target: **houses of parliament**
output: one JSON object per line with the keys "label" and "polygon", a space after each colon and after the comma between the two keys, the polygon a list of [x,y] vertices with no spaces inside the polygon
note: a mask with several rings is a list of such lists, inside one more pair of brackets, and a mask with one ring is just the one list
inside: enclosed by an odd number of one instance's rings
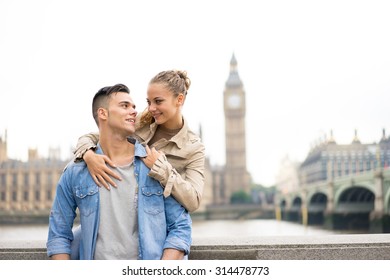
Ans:
{"label": "houses of parliament", "polygon": [[[48,216],[55,194],[57,183],[66,165],[71,159],[64,160],[60,159],[60,151],[55,149],[50,150],[48,158],[40,158],[37,149],[28,149],[28,160],[24,162],[9,158],[7,152],[7,131],[4,135],[0,135],[0,217],[16,215],[23,216],[35,215]],[[207,157],[205,163],[205,184],[201,207],[196,211],[204,211],[208,205],[223,204],[229,204],[232,194],[238,191],[243,190],[248,193],[250,184],[250,177],[246,167],[245,122],[245,91],[237,70],[237,61],[233,53],[230,63],[230,69],[223,94],[223,102],[225,117],[226,161],[225,166],[211,166]]]}

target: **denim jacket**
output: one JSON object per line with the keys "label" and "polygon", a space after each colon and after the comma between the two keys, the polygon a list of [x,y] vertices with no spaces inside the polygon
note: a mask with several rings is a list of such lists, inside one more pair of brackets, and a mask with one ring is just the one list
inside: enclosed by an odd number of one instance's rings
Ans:
{"label": "denim jacket", "polygon": [[[148,176],[150,170],[143,162],[141,158],[146,156],[146,151],[142,145],[136,142],[135,147],[134,172],[138,183],[138,219],[139,241],[139,259],[160,259],[164,249],[171,248],[183,251],[188,255],[191,243],[191,218],[187,211],[171,196],[164,198],[163,189],[158,181]],[[81,232],[79,251],[79,259],[94,259],[94,254],[99,224],[99,188],[93,180],[84,162],[71,162],[65,169],[57,186],[57,191],[49,218],[49,229],[47,245],[47,255],[60,254],[71,254],[71,244],[74,237],[72,230],[77,207],[80,213]],[[103,154],[99,145],[96,153]]]}

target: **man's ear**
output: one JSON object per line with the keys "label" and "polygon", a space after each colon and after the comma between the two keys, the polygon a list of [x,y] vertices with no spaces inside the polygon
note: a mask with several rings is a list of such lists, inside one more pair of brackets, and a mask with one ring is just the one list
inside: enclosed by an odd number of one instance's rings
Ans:
{"label": "man's ear", "polygon": [[108,114],[107,110],[103,108],[99,108],[97,111],[98,115],[98,118],[105,120],[107,119],[108,115]]}

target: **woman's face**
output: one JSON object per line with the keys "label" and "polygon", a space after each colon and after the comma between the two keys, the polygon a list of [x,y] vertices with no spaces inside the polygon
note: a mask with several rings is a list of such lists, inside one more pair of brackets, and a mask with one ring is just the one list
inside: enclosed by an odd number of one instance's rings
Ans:
{"label": "woman's face", "polygon": [[183,102],[183,95],[181,94],[176,97],[167,89],[161,84],[153,83],[148,86],[147,95],[148,110],[152,115],[156,123],[163,126],[167,128],[174,129],[180,127],[182,123],[182,118],[180,108]]}

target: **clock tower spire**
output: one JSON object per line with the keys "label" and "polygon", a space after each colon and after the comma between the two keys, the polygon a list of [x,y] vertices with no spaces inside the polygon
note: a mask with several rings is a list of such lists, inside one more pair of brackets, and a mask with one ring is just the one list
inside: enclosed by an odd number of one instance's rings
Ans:
{"label": "clock tower spire", "polygon": [[244,191],[249,194],[250,177],[246,165],[246,142],[245,119],[246,108],[245,101],[245,92],[243,88],[243,84],[239,76],[237,66],[237,61],[235,56],[233,53],[230,63],[230,73],[225,85],[224,96],[225,130],[226,155],[225,178],[225,203],[229,203],[233,193],[240,191]]}

